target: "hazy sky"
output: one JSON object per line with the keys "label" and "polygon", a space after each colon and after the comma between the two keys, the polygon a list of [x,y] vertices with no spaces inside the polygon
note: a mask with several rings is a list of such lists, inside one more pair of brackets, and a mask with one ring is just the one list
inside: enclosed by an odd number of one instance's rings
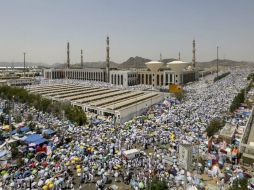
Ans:
{"label": "hazy sky", "polygon": [[23,51],[27,52],[27,61],[34,62],[53,63],[66,61],[66,42],[70,41],[71,53],[71,63],[80,62],[80,49],[84,48],[84,61],[105,61],[106,35],[110,35],[111,61],[122,62],[132,56],[140,56],[152,59],[159,59],[160,51],[163,58],[177,57],[180,50],[184,61],[191,61],[192,53],[192,39],[196,38],[197,54],[197,60],[202,62],[216,58],[216,46],[220,45],[220,57],[229,59],[254,61],[254,0],[132,0],[0,0],[0,61],[23,61]]}

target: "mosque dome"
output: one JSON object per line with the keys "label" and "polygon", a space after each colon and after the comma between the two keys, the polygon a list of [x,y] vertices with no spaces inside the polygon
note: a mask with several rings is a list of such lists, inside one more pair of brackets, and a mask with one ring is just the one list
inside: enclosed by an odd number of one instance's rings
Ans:
{"label": "mosque dome", "polygon": [[151,70],[151,71],[156,72],[162,67],[164,63],[159,61],[151,61],[144,64]]}
{"label": "mosque dome", "polygon": [[167,63],[167,67],[173,69],[171,70],[180,71],[187,68],[187,67],[191,65],[191,63],[185,62],[180,60],[177,60]]}

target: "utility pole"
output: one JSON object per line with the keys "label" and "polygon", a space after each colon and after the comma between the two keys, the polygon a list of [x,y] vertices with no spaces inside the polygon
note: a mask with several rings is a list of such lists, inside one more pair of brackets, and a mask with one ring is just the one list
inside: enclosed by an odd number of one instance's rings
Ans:
{"label": "utility pole", "polygon": [[25,76],[26,64],[26,53],[25,52],[23,53],[24,57],[24,78]]}
{"label": "utility pole", "polygon": [[219,47],[217,45],[217,78],[218,76],[218,63],[219,65],[218,61],[219,63],[218,53]]}

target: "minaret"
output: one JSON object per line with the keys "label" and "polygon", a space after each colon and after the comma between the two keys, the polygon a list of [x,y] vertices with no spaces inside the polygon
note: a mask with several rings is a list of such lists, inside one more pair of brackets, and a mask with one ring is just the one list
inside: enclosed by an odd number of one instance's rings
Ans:
{"label": "minaret", "polygon": [[219,67],[218,69],[219,59],[219,47],[217,45],[217,76],[218,78]]}
{"label": "minaret", "polygon": [[192,65],[194,69],[195,67],[196,60],[195,53],[196,53],[195,46],[195,40],[193,40],[193,52],[192,50],[193,54]]}
{"label": "minaret", "polygon": [[81,48],[81,68],[85,67],[83,65],[83,50]]}
{"label": "minaret", "polygon": [[179,62],[181,59],[181,55],[179,50],[178,58]]}
{"label": "minaret", "polygon": [[67,42],[67,68],[70,68],[70,55],[69,46],[69,42]]}
{"label": "minaret", "polygon": [[108,82],[110,82],[110,62],[109,49],[110,51],[109,44],[109,36],[107,36],[107,40],[106,41],[107,45],[106,50],[106,77],[105,81]]}
{"label": "minaret", "polygon": [[162,59],[162,54],[160,52],[160,62]]}

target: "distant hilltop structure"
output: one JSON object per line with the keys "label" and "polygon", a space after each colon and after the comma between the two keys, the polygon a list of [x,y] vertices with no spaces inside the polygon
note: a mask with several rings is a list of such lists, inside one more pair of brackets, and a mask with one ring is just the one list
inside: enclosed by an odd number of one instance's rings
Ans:
{"label": "distant hilltop structure", "polygon": [[109,36],[107,36],[106,41],[106,68],[84,68],[83,61],[83,52],[81,49],[81,68],[77,68],[75,69],[70,67],[70,46],[68,41],[67,46],[67,67],[63,69],[44,69],[44,78],[52,80],[57,79],[66,79],[87,80],[105,82],[115,85],[121,85],[125,87],[129,86],[138,85],[149,85],[155,88],[163,88],[168,87],[169,84],[184,84],[198,79],[198,73],[195,67],[196,60],[195,53],[195,40],[193,40],[193,58],[192,63],[185,62],[180,60],[180,51],[179,54],[178,60],[176,60],[165,63],[162,62],[162,56],[160,53],[160,60],[156,62],[156,60],[145,62],[146,68],[141,70],[133,69],[124,70],[120,69],[114,69],[110,67],[110,57]]}

